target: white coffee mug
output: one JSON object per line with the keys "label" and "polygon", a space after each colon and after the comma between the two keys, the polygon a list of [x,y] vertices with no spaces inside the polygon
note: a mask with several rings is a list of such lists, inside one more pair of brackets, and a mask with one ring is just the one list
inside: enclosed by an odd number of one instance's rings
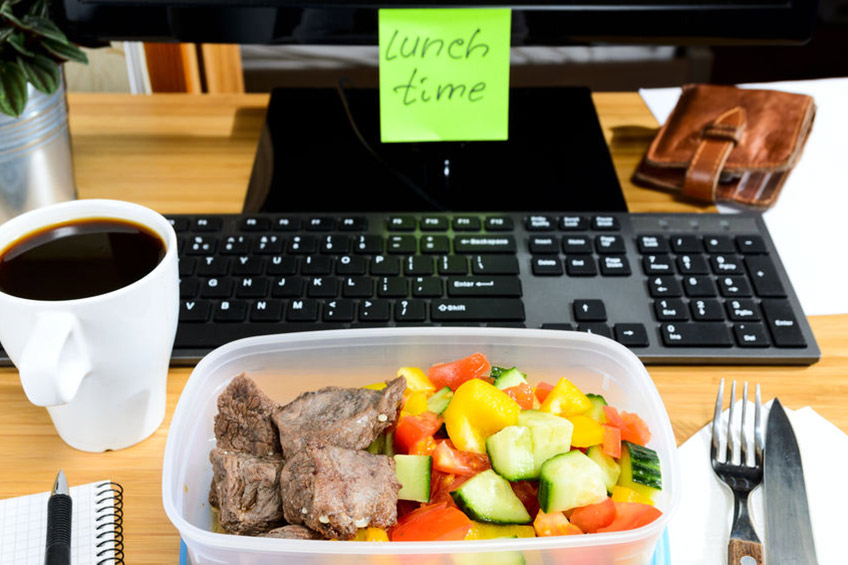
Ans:
{"label": "white coffee mug", "polygon": [[150,436],[164,420],[168,369],[177,326],[179,307],[177,239],[170,222],[153,210],[128,202],[92,199],[72,201],[40,208],[20,215],[0,225],[0,253],[29,234],[46,227],[79,219],[96,218],[124,220],[144,226],[157,235],[165,245],[165,255],[155,268],[139,280],[113,291],[85,298],[52,301],[21,298],[0,292],[0,342],[19,371],[25,393],[33,404],[46,407],[60,437],[70,446],[85,451],[97,452],[128,447]]}

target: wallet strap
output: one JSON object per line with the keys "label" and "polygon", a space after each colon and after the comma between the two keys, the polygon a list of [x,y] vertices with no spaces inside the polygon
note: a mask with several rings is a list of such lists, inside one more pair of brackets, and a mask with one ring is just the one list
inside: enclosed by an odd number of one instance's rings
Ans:
{"label": "wallet strap", "polygon": [[741,107],[737,106],[720,115],[703,129],[701,142],[697,148],[686,172],[683,187],[683,193],[694,198],[711,202],[716,202],[716,188],[720,174],[729,155],[734,146],[741,142],[746,120],[745,110]]}

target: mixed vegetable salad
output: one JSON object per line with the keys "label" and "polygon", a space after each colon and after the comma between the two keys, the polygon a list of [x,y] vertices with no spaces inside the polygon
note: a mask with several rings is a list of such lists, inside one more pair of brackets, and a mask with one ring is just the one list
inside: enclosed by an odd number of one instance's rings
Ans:
{"label": "mixed vegetable salad", "polygon": [[[395,457],[397,477],[402,486],[398,496],[398,523],[387,530],[362,528],[356,538],[365,541],[440,541],[589,534],[640,528],[662,515],[654,505],[662,484],[658,454],[646,446],[652,434],[639,415],[617,410],[598,394],[584,393],[565,377],[554,383],[530,384],[521,369],[492,366],[484,354],[476,353],[465,358],[423,369],[405,366],[397,372],[408,383],[397,425],[378,437],[367,450]],[[380,389],[384,383],[366,387]]]}

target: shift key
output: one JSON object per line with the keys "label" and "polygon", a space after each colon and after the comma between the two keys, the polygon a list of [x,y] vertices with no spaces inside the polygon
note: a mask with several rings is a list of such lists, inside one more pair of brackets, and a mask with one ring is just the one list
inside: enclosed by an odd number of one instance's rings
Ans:
{"label": "shift key", "polygon": [[467,299],[446,299],[434,300],[431,304],[431,320],[435,322],[474,321],[478,322],[493,321],[525,321],[525,312],[523,302],[518,299],[502,299],[471,298]]}

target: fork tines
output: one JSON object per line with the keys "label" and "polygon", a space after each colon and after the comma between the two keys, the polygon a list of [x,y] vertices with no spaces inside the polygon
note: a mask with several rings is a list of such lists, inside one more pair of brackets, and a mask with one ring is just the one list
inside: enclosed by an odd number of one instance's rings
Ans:
{"label": "fork tines", "polygon": [[[739,446],[739,464],[748,466],[749,456],[749,447],[752,443],[750,439],[747,425],[748,399],[748,382],[743,383],[740,432],[739,434],[734,433],[734,419],[736,400],[736,381],[732,382],[731,388],[726,437],[726,448],[724,460],[720,458],[721,429],[720,422],[723,405],[724,387],[724,379],[721,379],[718,391],[712,425],[712,436],[711,455],[714,460],[731,465],[735,463],[734,458],[737,442]],[[754,466],[762,466],[764,443],[764,433],[761,415],[761,395],[760,386],[758,383],[755,390],[754,431],[753,445],[754,449]]]}

